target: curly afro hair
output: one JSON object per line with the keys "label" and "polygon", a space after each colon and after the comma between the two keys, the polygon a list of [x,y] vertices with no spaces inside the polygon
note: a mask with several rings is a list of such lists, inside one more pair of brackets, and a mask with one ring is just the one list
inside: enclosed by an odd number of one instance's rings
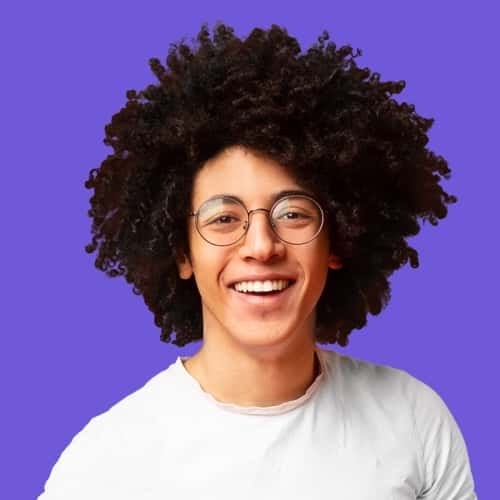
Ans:
{"label": "curly afro hair", "polygon": [[420,231],[418,217],[435,225],[448,214],[446,205],[458,201],[440,188],[440,177],[450,178],[447,161],[427,149],[427,132],[435,120],[418,116],[413,105],[397,102],[390,96],[402,92],[406,82],[380,81],[380,74],[357,66],[355,58],[362,53],[348,45],[337,49],[326,30],[304,54],[295,38],[289,36],[287,30],[273,24],[269,30],[254,28],[244,41],[234,35],[234,29],[218,21],[211,35],[205,22],[191,47],[183,42],[170,45],[165,67],[156,57],[148,61],[159,83],[141,91],[127,90],[125,106],[106,124],[104,143],[115,151],[90,172],[84,187],[94,190],[88,213],[92,220],[92,242],[84,247],[87,253],[98,251],[94,265],[111,277],[124,275],[136,295],[142,295],[161,332],[160,340],[171,343],[171,332],[176,331],[175,345],[180,346],[203,339],[201,299],[194,279],[180,280],[176,260],[189,255],[186,216],[189,212],[194,176],[206,161],[232,146],[240,146],[281,163],[299,183],[315,192],[327,214],[331,250],[342,260],[343,268],[329,271],[326,284],[317,306],[316,342],[347,346],[349,333],[366,325],[368,312],[377,316],[390,300],[390,275],[409,261],[413,268],[419,267],[418,254],[404,239]]}

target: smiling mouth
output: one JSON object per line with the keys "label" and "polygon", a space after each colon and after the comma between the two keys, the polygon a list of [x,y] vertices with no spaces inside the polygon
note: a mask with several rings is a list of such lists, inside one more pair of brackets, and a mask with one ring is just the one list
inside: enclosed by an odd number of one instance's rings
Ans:
{"label": "smiling mouth", "polygon": [[272,296],[281,294],[283,292],[295,284],[295,280],[292,280],[288,282],[288,283],[285,287],[281,289],[256,291],[251,291],[237,290],[233,284],[230,288],[234,291],[243,295],[258,296]]}

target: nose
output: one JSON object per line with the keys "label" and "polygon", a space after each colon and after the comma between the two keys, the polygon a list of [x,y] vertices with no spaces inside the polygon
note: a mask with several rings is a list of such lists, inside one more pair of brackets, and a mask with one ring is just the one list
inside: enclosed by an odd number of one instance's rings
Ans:
{"label": "nose", "polygon": [[[243,239],[243,243],[239,249],[239,253],[242,258],[246,258],[250,257],[260,261],[266,261],[277,256],[282,256],[285,250],[283,242],[278,237],[271,226],[268,217],[269,210],[264,209],[257,209],[249,211],[248,229]],[[252,217],[259,212],[260,217]]]}

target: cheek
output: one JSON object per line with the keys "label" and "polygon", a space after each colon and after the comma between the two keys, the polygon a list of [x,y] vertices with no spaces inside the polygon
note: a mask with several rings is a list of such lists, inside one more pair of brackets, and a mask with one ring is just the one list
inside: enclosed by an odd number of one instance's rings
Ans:
{"label": "cheek", "polygon": [[317,251],[310,254],[303,260],[304,266],[304,272],[306,273],[310,288],[313,295],[320,295],[326,283],[328,273],[329,253],[322,248],[318,248]]}
{"label": "cheek", "polygon": [[318,241],[318,244],[313,246],[310,248],[304,248],[304,252],[302,252],[297,256],[303,263],[304,268],[308,270],[312,274],[319,274],[326,273],[328,267],[329,255],[328,247],[322,241]]}
{"label": "cheek", "polygon": [[223,255],[221,252],[214,251],[210,248],[197,249],[199,250],[193,256],[193,269],[200,292],[203,293],[203,290],[212,289],[218,286],[220,279],[220,275],[224,268],[224,262]]}

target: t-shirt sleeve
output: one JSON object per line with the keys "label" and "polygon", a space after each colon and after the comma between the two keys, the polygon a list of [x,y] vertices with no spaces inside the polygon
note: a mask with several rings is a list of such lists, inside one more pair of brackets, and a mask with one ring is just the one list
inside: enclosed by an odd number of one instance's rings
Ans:
{"label": "t-shirt sleeve", "polygon": [[107,454],[110,460],[105,460],[109,464],[114,454],[109,447],[113,445],[99,419],[94,417],[72,440],[62,453],[54,466],[44,487],[44,491],[37,500],[97,500],[106,497],[106,493],[111,493],[110,486],[119,481],[120,477],[112,477],[119,469],[104,465],[104,459]]}
{"label": "t-shirt sleeve", "polygon": [[415,401],[414,414],[415,429],[417,441],[420,445],[420,455],[423,477],[423,485],[417,498],[429,500],[477,500],[474,482],[471,471],[468,453],[463,436],[452,414],[440,396],[431,388],[422,382],[418,381],[418,387]]}

